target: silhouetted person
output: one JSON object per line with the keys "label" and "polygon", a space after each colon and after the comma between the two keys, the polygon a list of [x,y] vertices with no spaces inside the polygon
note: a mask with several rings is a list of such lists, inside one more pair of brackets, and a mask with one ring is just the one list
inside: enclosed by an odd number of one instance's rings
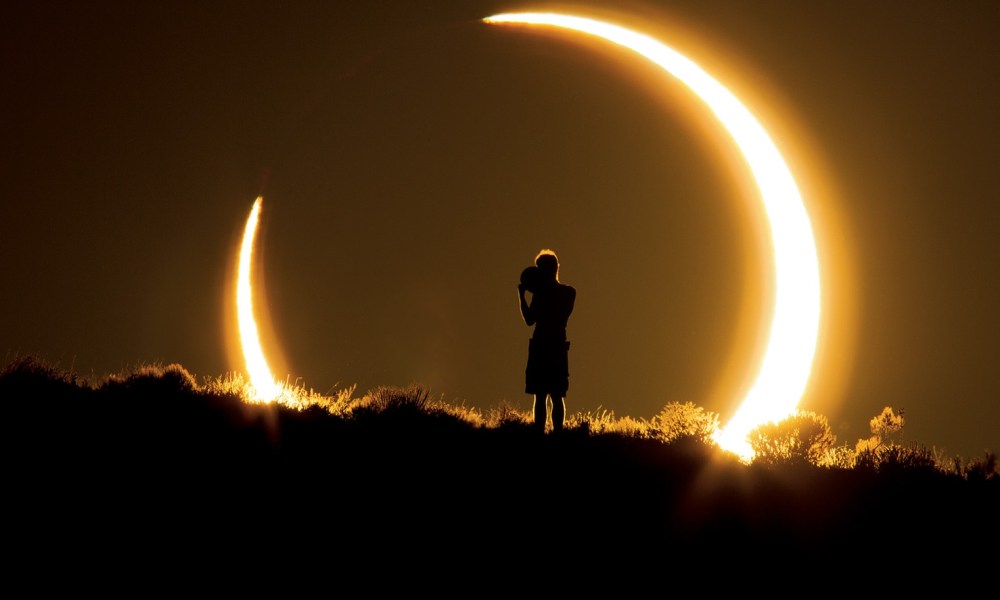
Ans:
{"label": "silhouetted person", "polygon": [[[533,411],[535,428],[540,432],[544,432],[547,416],[547,399],[551,398],[551,415],[554,432],[562,431],[565,417],[565,398],[569,385],[567,325],[575,303],[576,289],[558,281],[559,260],[552,250],[543,249],[535,256],[535,268],[530,267],[523,272],[518,287],[520,311],[526,325],[535,327],[529,343],[528,358],[525,373],[525,392],[534,395]],[[525,291],[532,292],[530,305],[525,296]]]}

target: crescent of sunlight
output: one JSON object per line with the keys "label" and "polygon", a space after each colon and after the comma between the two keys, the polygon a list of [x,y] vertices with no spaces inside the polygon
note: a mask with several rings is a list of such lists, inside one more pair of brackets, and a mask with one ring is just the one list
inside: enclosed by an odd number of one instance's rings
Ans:
{"label": "crescent of sunlight", "polygon": [[720,446],[745,458],[754,456],[746,437],[751,430],[761,424],[778,421],[794,413],[809,379],[817,341],[820,312],[820,290],[818,260],[810,222],[794,178],[774,143],[755,117],[730,91],[693,62],[669,47],[647,36],[622,27],[591,19],[553,13],[510,13],[490,16],[483,21],[492,24],[548,25],[594,35],[638,53],[661,67],[686,85],[705,102],[734,139],[748,163],[759,188],[770,226],[774,261],[775,284],[774,309],[766,350],[755,382],[732,417],[715,438]]}
{"label": "crescent of sunlight", "polygon": [[282,387],[276,382],[262,350],[253,308],[251,279],[253,250],[262,202],[262,197],[257,197],[246,223],[239,256],[236,300],[239,331],[242,349],[250,382],[246,393],[249,398],[263,402],[270,402],[278,398],[282,392]]}

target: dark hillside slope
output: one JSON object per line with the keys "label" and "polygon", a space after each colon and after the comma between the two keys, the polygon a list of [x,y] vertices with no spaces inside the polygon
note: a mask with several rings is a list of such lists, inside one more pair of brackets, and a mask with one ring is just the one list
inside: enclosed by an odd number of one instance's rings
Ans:
{"label": "dark hillside slope", "polygon": [[6,526],[9,543],[33,556],[60,548],[86,557],[96,539],[122,553],[119,559],[164,554],[181,543],[188,556],[270,556],[279,549],[296,557],[337,561],[366,557],[377,561],[466,565],[510,560],[518,564],[541,552],[578,565],[647,564],[669,560],[673,566],[714,564],[721,560],[776,560],[786,565],[811,564],[877,551],[882,557],[919,550],[964,561],[975,559],[980,548],[997,548],[1000,480],[972,481],[927,469],[895,472],[745,466],[698,441],[662,442],[575,430],[539,438],[520,425],[487,428],[405,403],[339,417],[317,407],[301,411],[273,405],[248,405],[235,396],[203,392],[182,369],[112,381],[93,389],[49,369],[37,366],[6,371],[0,378],[0,400],[4,407]]}

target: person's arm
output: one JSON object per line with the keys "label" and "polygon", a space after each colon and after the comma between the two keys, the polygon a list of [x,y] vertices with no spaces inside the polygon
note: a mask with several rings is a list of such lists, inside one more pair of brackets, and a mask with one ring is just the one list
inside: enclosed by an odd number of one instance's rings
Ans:
{"label": "person's arm", "polygon": [[528,326],[533,326],[535,323],[535,317],[525,297],[525,288],[523,284],[518,285],[519,304],[520,312],[523,319]]}

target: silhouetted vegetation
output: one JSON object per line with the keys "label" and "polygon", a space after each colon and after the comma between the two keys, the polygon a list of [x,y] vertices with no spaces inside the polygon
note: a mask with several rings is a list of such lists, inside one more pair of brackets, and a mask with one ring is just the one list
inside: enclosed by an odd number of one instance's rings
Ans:
{"label": "silhouetted vegetation", "polygon": [[445,565],[487,561],[540,546],[564,559],[606,565],[621,561],[670,561],[671,568],[713,560],[720,553],[814,565],[859,551],[876,536],[903,547],[957,548],[997,542],[1000,478],[994,453],[971,461],[938,457],[920,445],[900,443],[903,416],[889,408],[872,421],[872,437],[851,447],[837,444],[824,416],[802,412],[780,423],[759,427],[751,436],[757,459],[747,465],[710,442],[719,417],[693,404],[669,404],[650,421],[603,412],[568,415],[564,432],[541,435],[532,429],[532,415],[506,403],[485,411],[435,400],[422,386],[378,388],[357,396],[353,387],[330,397],[299,389],[295,406],[244,402],[239,375],[200,380],[178,365],[151,365],[90,382],[29,357],[12,360],[0,373],[0,396],[5,412],[7,512],[15,540],[28,552],[57,540],[84,553],[93,539],[107,540],[123,552],[183,543],[188,552],[271,556],[318,544],[341,562],[345,552],[377,562],[404,555]]}

